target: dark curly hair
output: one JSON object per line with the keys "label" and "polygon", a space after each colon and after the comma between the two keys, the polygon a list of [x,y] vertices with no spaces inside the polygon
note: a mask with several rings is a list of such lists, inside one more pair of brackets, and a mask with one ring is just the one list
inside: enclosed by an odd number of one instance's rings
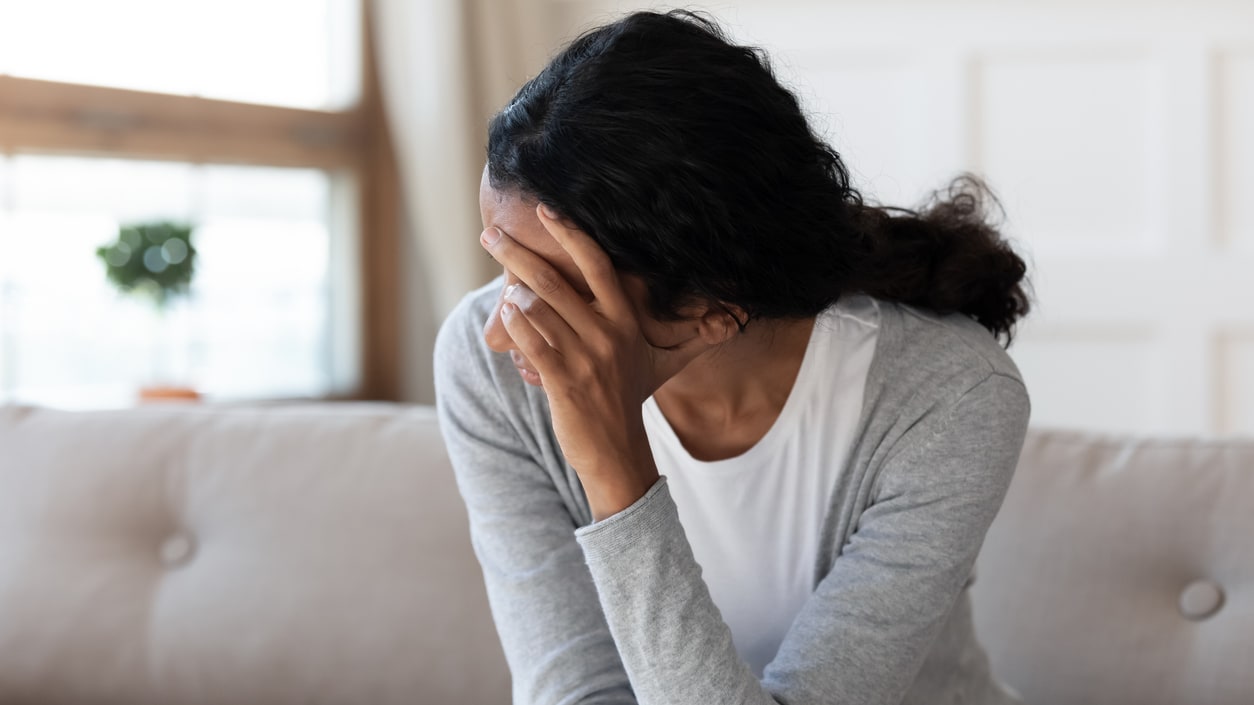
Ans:
{"label": "dark curly hair", "polygon": [[963,175],[918,211],[865,204],[839,155],[812,132],[794,95],[778,83],[762,50],[732,44],[713,21],[684,10],[665,13],[638,12],[583,34],[564,49],[489,122],[488,169],[491,186],[543,202],[592,236],[606,251],[617,269],[643,277],[655,316],[674,319],[686,303],[704,301],[737,306],[751,319],[812,317],[851,291],[943,312],[968,314],[1009,345],[1016,321],[1029,311],[1024,262],[989,222],[988,209],[997,204],[980,179]]}

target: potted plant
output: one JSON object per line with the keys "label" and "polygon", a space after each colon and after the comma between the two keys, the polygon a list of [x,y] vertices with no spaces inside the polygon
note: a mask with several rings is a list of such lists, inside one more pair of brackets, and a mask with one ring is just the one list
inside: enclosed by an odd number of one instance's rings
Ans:
{"label": "potted plant", "polygon": [[[166,315],[173,302],[189,295],[191,282],[195,274],[196,250],[192,242],[192,225],[171,221],[156,221],[121,226],[115,240],[98,248],[96,254],[105,266],[107,279],[123,294],[149,299],[158,315],[158,341],[164,341],[167,326]],[[140,399],[195,399],[199,396],[190,388],[160,380],[158,384],[146,386],[140,390]],[[154,368],[159,370],[168,351],[158,342],[153,353]]]}

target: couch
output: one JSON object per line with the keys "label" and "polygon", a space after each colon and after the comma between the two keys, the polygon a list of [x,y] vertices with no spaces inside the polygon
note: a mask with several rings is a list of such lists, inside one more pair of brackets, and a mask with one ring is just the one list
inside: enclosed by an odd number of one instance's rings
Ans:
{"label": "couch", "polygon": [[1254,705],[1254,440],[1147,439],[1040,430],[1029,433],[1011,489],[988,535],[978,561],[972,596],[977,630],[998,676],[1018,689],[1031,705]]}
{"label": "couch", "polygon": [[468,537],[464,513],[431,409],[376,405],[223,410],[196,405],[85,413],[18,408],[0,408],[0,704],[257,705],[489,704],[509,702],[509,679]]}
{"label": "couch", "polygon": [[[269,408],[149,407],[123,411],[76,413],[18,407],[0,408],[0,703],[173,705],[454,703],[472,705],[509,702],[509,681],[468,537],[465,517],[430,409],[386,405],[325,405]],[[986,542],[973,587],[976,621],[996,671],[1032,704],[1250,705],[1254,693],[1254,441],[1155,441],[1033,430],[1009,497]]]}

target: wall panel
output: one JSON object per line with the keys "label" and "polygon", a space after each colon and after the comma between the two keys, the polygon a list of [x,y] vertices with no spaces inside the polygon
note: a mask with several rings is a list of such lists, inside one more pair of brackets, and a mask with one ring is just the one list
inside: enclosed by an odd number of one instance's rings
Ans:
{"label": "wall panel", "polygon": [[978,63],[976,168],[1008,195],[1006,204],[1016,232],[1029,234],[1037,252],[1048,254],[1103,254],[1129,251],[1154,252],[1162,246],[1163,204],[1152,197],[1163,166],[1155,157],[1155,149],[1162,139],[1155,128],[1155,69],[1143,57],[1068,52],[1026,56],[987,54]]}
{"label": "wall panel", "polygon": [[1217,111],[1216,121],[1219,126],[1216,137],[1215,154],[1218,165],[1218,178],[1219,225],[1221,238],[1227,247],[1254,254],[1254,48],[1244,50],[1228,50],[1219,52],[1216,59]]}

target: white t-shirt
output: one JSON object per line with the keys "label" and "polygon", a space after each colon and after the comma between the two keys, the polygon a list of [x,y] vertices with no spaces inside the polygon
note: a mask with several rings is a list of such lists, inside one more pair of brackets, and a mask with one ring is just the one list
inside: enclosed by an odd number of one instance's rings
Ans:
{"label": "white t-shirt", "polygon": [[652,397],[645,402],[644,421],[659,472],[666,476],[682,524],[712,598],[730,628],[737,651],[759,677],[776,654],[784,636],[815,586],[816,554],[823,522],[838,475],[842,472],[859,421],[867,376],[874,352],[879,320],[878,304],[867,296],[848,296],[818,315],[798,375],[779,417],[759,442],[738,457],[709,463],[691,458]]}

